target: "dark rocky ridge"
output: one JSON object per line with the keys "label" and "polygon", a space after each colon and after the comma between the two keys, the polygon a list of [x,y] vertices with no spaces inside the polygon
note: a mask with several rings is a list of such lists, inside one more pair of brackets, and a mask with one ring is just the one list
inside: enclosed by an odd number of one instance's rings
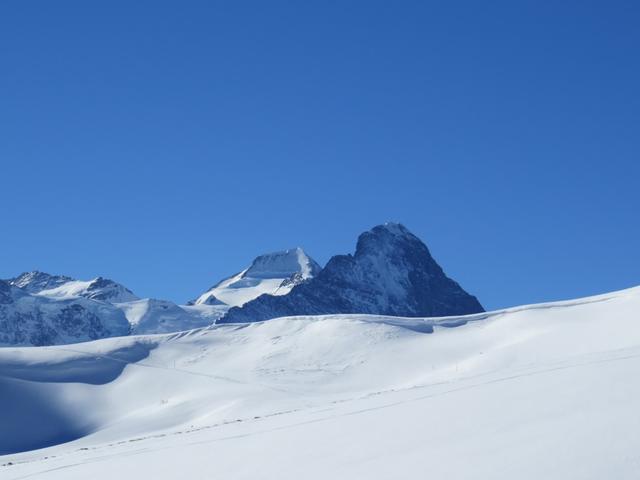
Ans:
{"label": "dark rocky ridge", "polygon": [[388,222],[360,235],[354,255],[340,255],[332,257],[323,270],[314,278],[293,288],[288,295],[279,297],[264,295],[240,307],[233,308],[217,323],[254,322],[284,316],[330,314],[374,314],[394,316],[425,317],[460,315],[484,312],[483,308],[476,298],[465,291],[454,281],[446,276],[442,269],[433,258],[425,244],[402,225]]}

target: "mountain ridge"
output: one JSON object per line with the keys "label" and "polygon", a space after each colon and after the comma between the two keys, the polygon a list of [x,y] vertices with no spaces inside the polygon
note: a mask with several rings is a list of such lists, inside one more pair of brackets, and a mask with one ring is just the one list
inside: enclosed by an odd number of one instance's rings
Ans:
{"label": "mountain ridge", "polygon": [[281,297],[262,296],[240,307],[231,308],[217,323],[242,323],[294,315],[316,315],[346,313],[376,314],[398,316],[443,316],[482,312],[485,310],[475,297],[463,290],[458,283],[449,278],[433,258],[425,244],[402,224],[390,222],[375,227],[359,236],[354,254],[338,255],[332,257],[324,268],[313,279],[294,287],[288,295]]}
{"label": "mountain ridge", "polygon": [[162,333],[188,330],[218,323],[252,322],[293,315],[353,314],[371,314],[412,317],[429,317],[484,312],[480,303],[446,275],[433,258],[425,244],[400,223],[385,223],[359,235],[354,254],[333,256],[323,269],[300,247],[261,255],[255,258],[250,265],[239,273],[220,281],[187,305],[178,305],[169,301],[149,298],[141,299],[123,285],[101,276],[85,281],[38,271],[25,272],[3,283],[0,293],[0,344],[22,344],[41,345],[78,342],[112,336]]}

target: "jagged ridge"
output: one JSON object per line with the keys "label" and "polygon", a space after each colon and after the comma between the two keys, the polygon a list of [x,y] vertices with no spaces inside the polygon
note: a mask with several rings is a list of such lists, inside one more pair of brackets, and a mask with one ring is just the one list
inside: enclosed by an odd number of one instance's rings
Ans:
{"label": "jagged ridge", "polygon": [[363,313],[396,316],[419,316],[424,317],[458,315],[482,312],[483,308],[476,298],[466,292],[454,281],[446,276],[441,268],[434,260],[425,244],[401,224],[388,223],[373,228],[359,236],[354,255],[340,255],[332,257],[326,266],[315,278],[293,288],[287,296],[278,297],[262,296],[240,307],[233,308],[217,323],[246,322],[260,321],[282,316],[345,313]]}

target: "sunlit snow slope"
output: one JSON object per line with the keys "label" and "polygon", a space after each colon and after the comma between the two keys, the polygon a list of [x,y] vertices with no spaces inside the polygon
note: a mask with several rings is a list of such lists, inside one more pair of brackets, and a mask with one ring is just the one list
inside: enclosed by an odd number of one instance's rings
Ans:
{"label": "sunlit snow slope", "polygon": [[50,347],[0,349],[0,452],[0,478],[102,479],[129,478],[389,479],[408,478],[463,479],[640,479],[640,380],[640,287],[601,296],[453,318],[407,319],[358,315],[286,318],[241,325],[221,325],[179,334],[114,338],[81,344]]}
{"label": "sunlit snow slope", "polygon": [[276,252],[259,256],[252,262],[251,266],[241,272],[221,281],[202,294],[191,303],[198,305],[224,305],[228,307],[240,306],[262,295],[280,296],[288,294],[294,286],[315,276],[322,268],[300,248],[297,248]]}

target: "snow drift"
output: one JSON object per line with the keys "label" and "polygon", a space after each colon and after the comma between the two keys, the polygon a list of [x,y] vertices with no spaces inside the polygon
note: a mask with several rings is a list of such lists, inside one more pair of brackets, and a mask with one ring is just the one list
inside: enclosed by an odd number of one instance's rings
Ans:
{"label": "snow drift", "polygon": [[640,418],[637,414],[637,400],[640,396],[640,287],[600,296],[457,317],[411,319],[363,315],[340,315],[282,318],[263,322],[222,325],[175,334],[105,339],[71,346],[0,349],[0,379],[2,385],[0,477],[8,479],[29,477],[58,479],[131,477],[159,478],[243,478],[413,478],[428,475],[433,478],[552,479],[636,479],[640,470]]}

